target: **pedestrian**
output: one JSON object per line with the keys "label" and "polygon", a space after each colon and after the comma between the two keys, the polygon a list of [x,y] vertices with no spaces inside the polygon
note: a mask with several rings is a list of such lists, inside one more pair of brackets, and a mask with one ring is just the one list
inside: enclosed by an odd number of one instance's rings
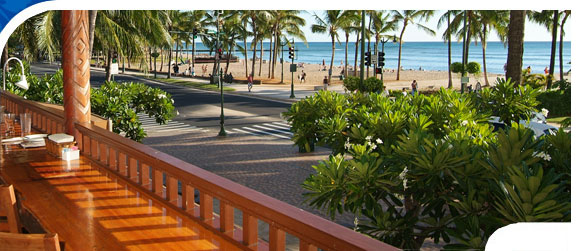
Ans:
{"label": "pedestrian", "polygon": [[407,96],[407,92],[405,87],[403,88],[402,89],[402,94],[403,96]]}
{"label": "pedestrian", "polygon": [[544,71],[545,75],[548,75],[549,73],[549,68],[547,67],[545,67]]}
{"label": "pedestrian", "polygon": [[306,74],[302,69],[302,72],[300,82],[301,83],[305,82],[306,78]]}
{"label": "pedestrian", "polygon": [[527,74],[531,74],[531,66],[528,66],[526,70],[527,72]]}
{"label": "pedestrian", "polygon": [[327,90],[328,84],[328,80],[327,76],[324,76],[323,83],[324,86],[324,90]]}
{"label": "pedestrian", "polygon": [[253,76],[251,73],[248,77],[248,90],[250,93],[253,85]]}
{"label": "pedestrian", "polygon": [[412,91],[412,95],[415,95],[417,92],[418,85],[416,80],[413,80],[413,81],[411,85]]}
{"label": "pedestrian", "polygon": [[190,67],[191,71],[191,76],[194,77],[195,77],[195,74],[194,67]]}
{"label": "pedestrian", "polygon": [[177,64],[175,64],[177,63],[173,64],[173,68],[175,76],[178,75],[179,68]]}

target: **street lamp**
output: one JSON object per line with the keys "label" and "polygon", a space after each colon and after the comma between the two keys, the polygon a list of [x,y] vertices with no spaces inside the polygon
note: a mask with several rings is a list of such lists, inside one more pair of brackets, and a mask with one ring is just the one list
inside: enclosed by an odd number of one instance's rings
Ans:
{"label": "street lamp", "polygon": [[24,74],[25,70],[23,64],[21,60],[15,57],[10,57],[6,62],[3,67],[3,90],[6,90],[6,78],[5,74],[6,70],[6,67],[11,59],[12,61],[13,59],[18,61],[20,65],[22,70],[21,73],[22,74],[19,81],[15,83],[15,85],[25,90],[28,90],[29,86],[27,82],[26,77]]}
{"label": "street lamp", "polygon": [[[221,75],[218,79],[218,84],[220,85],[221,97],[221,105],[220,126],[220,130],[218,134],[218,136],[227,136],[227,134],[224,128],[224,97],[223,93],[222,72],[222,68],[221,70]],[[217,42],[217,50],[219,51],[220,47],[219,41],[220,29],[220,17],[221,11],[217,10],[217,32],[216,36]],[[217,69],[220,69],[221,53],[224,51],[220,50],[222,52],[217,55],[215,55],[215,60],[218,60],[217,63]]]}
{"label": "street lamp", "polygon": [[[291,60],[291,67],[295,67],[294,63],[295,53],[294,55],[295,50],[294,45],[294,39],[292,39],[292,42],[289,49],[289,57]],[[291,69],[291,93],[289,98],[295,98],[294,91],[294,73],[296,69]]]}

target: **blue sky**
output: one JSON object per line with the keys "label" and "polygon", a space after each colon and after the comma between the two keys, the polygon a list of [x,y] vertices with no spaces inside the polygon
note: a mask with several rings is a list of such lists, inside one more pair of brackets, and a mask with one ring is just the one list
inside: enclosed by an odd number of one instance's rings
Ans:
{"label": "blue sky", "polygon": [[[437,23],[440,17],[446,10],[438,10],[433,17],[427,22],[422,24],[436,31],[436,36],[431,36],[418,29],[413,25],[408,26],[404,35],[404,41],[443,41],[441,34],[445,28],[437,29]],[[303,11],[301,16],[306,19],[307,23],[304,29],[305,34],[309,42],[331,42],[330,37],[326,34],[316,34],[312,33],[310,27],[316,22],[312,14],[316,13],[323,18],[323,10],[317,10],[315,11]],[[546,28],[537,24],[527,20],[526,22],[525,35],[525,41],[551,41],[551,34],[546,29]],[[564,29],[566,31],[565,36],[565,41],[571,41],[572,33],[572,20],[571,16],[566,23]],[[493,31],[490,35],[489,41],[499,41],[498,37]],[[344,34],[341,34],[340,36],[344,42]],[[395,33],[399,36],[399,30]]]}

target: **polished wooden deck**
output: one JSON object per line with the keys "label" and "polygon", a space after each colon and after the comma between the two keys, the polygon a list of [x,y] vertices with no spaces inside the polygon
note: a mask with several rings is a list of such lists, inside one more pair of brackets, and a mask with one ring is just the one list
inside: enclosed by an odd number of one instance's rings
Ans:
{"label": "polished wooden deck", "polygon": [[238,247],[224,240],[210,231],[200,226],[189,218],[165,206],[155,199],[141,192],[136,188],[119,177],[82,156],[79,160],[63,161],[47,154],[44,148],[30,149],[26,150],[14,147],[3,153],[0,174],[7,183],[12,184],[19,193],[22,205],[32,212],[47,231],[58,234],[61,241],[66,242],[66,250],[215,250],[238,250]]}

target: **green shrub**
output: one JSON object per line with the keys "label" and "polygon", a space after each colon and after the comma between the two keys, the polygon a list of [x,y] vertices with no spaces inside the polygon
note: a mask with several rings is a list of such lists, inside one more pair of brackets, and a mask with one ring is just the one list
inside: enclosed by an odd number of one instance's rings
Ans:
{"label": "green shrub", "polygon": [[552,89],[540,92],[536,99],[540,104],[536,107],[539,109],[547,109],[549,112],[549,117],[571,116],[571,88],[567,87],[564,91],[560,89]]}
{"label": "green shrub", "polygon": [[450,67],[451,72],[456,73],[462,73],[464,69],[463,68],[463,64],[459,62],[455,62],[451,64]]}
{"label": "green shrub", "polygon": [[359,92],[368,93],[374,92],[381,93],[383,90],[383,82],[375,77],[370,77],[364,80],[363,85],[360,84],[360,77],[350,76],[343,80],[344,86],[345,89],[350,92],[361,91]]}
{"label": "green shrub", "polygon": [[343,85],[346,90],[350,92],[353,92],[360,89],[359,88],[360,79],[359,77],[351,76],[347,76],[343,81]]}
{"label": "green shrub", "polygon": [[471,74],[477,75],[481,73],[481,65],[477,62],[469,62],[467,65],[467,72]]}
{"label": "green shrub", "polygon": [[[536,139],[532,131],[512,121],[511,128],[494,132],[488,121],[491,110],[503,115],[502,110],[511,109],[520,116],[533,109],[522,99],[534,97],[534,90],[527,88],[514,89],[510,82],[502,81],[495,90],[485,89],[479,96],[442,89],[433,95],[399,96],[393,99],[374,93],[353,93],[349,94],[323,93],[295,103],[286,114],[295,132],[306,130],[310,137],[332,148],[333,154],[326,160],[312,167],[317,171],[303,182],[303,186],[307,191],[304,195],[311,206],[326,210],[332,217],[345,211],[364,217],[356,226],[357,230],[372,237],[404,249],[419,249],[428,237],[437,243],[443,239],[447,249],[483,249],[490,235],[499,228],[513,222],[542,221],[570,221],[570,134],[561,133]],[[518,103],[508,103],[498,95],[510,98]]]}

